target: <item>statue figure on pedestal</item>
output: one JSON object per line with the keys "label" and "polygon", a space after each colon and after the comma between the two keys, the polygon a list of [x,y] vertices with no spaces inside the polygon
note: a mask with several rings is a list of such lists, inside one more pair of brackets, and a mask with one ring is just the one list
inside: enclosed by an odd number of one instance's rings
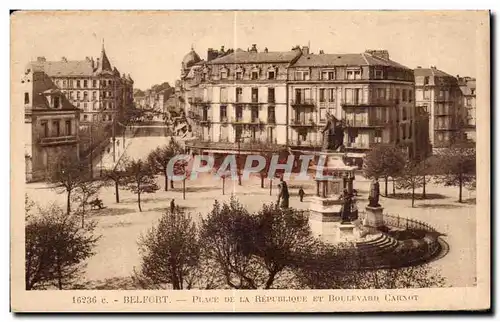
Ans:
{"label": "statue figure on pedestal", "polygon": [[281,200],[281,208],[285,209],[289,207],[289,193],[287,184],[283,179],[283,177],[281,177],[280,180],[279,189],[279,193],[277,203],[279,206]]}
{"label": "statue figure on pedestal", "polygon": [[351,220],[352,202],[353,204],[352,196],[348,191],[347,189],[344,189],[343,194],[343,204],[341,210],[341,222],[344,223],[350,222]]}
{"label": "statue figure on pedestal", "polygon": [[321,131],[323,135],[323,142],[322,149],[323,151],[332,150],[336,151],[343,146],[344,128],[343,123],[328,112],[326,116],[327,120],[326,124]]}
{"label": "statue figure on pedestal", "polygon": [[370,187],[369,200],[369,206],[372,207],[380,207],[379,201],[380,191],[380,187],[379,183],[377,179],[374,179],[371,183]]}

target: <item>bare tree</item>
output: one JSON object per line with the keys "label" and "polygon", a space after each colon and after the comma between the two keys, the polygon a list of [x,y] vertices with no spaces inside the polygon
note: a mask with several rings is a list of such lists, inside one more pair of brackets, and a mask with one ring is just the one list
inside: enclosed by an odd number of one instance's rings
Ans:
{"label": "bare tree", "polygon": [[116,203],[120,203],[119,192],[119,186],[126,184],[126,180],[128,176],[126,171],[127,165],[129,161],[124,155],[113,168],[108,170],[104,170],[103,175],[104,180],[108,183],[112,183],[115,188],[115,197]]}
{"label": "bare tree", "polygon": [[63,157],[53,167],[49,168],[49,180],[53,187],[57,193],[62,193],[66,192],[67,196],[67,215],[71,214],[71,193],[79,186],[81,182],[89,180],[86,169],[87,169],[86,165],[71,157]]}
{"label": "bare tree", "polygon": [[126,188],[136,194],[137,194],[137,199],[139,211],[142,212],[141,203],[141,194],[146,193],[152,193],[156,192],[159,188],[155,181],[154,175],[152,170],[148,163],[144,162],[141,160],[136,161],[132,160],[127,165],[126,171],[127,173],[127,183]]}
{"label": "bare tree", "polygon": [[[389,195],[387,191],[388,182],[388,178],[392,176],[393,180],[399,176],[405,165],[405,157],[401,150],[397,147],[392,145],[377,145],[366,154],[363,164],[363,168],[365,177],[370,178],[385,178],[385,196]],[[393,193],[395,196],[395,188],[393,184]]]}
{"label": "bare tree", "polygon": [[83,229],[85,222],[86,207],[92,198],[97,197],[99,192],[103,185],[104,182],[87,180],[79,182],[75,190],[73,201],[77,202],[79,205],[79,211],[78,213],[81,217],[81,225]]}
{"label": "bare tree", "polygon": [[52,286],[62,289],[77,279],[85,267],[84,261],[94,254],[93,249],[100,237],[94,236],[95,223],[90,223],[84,228],[79,226],[78,214],[68,216],[62,209],[56,206],[51,206],[45,209],[41,209],[26,223],[25,232],[25,282],[26,290],[50,288]]}
{"label": "bare tree", "polygon": [[147,279],[153,285],[172,284],[173,289],[177,290],[191,288],[193,283],[193,277],[196,273],[200,258],[200,247],[197,229],[191,218],[191,215],[182,211],[177,207],[174,212],[166,211],[159,220],[158,224],[150,229],[145,235],[141,236],[139,242],[142,261],[140,275]]}
{"label": "bare tree", "polygon": [[402,172],[399,178],[398,177],[397,185],[399,189],[410,189],[412,194],[412,207],[414,207],[415,197],[415,189],[423,186],[425,178],[424,177],[426,174],[422,175],[422,165],[418,163],[408,159]]}
{"label": "bare tree", "polygon": [[[148,156],[148,161],[155,172],[160,172],[164,175],[165,179],[165,191],[168,191],[168,175],[167,170],[168,162],[176,155],[180,153],[181,149],[180,145],[171,137],[169,144],[157,148],[151,152]],[[173,182],[171,179],[171,185],[173,189]]]}
{"label": "bare tree", "polygon": [[436,181],[447,186],[459,186],[459,197],[458,202],[462,202],[462,194],[463,186],[475,186],[476,174],[476,153],[475,148],[465,145],[457,145],[446,149],[442,149],[438,154],[438,157],[442,175],[438,176]]}

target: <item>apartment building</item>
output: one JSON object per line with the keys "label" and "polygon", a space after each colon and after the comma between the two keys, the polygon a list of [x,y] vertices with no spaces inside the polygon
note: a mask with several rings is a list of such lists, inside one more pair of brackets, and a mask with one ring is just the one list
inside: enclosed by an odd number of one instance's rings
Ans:
{"label": "apartment building", "polygon": [[53,166],[63,157],[71,157],[78,161],[79,157],[79,118],[80,110],[70,102],[47,74],[42,71],[27,70],[21,81],[22,85],[21,97],[16,97],[13,105],[24,103],[25,123],[24,139],[25,145],[25,166],[26,182],[37,181],[46,179],[49,169]]}
{"label": "apartment building", "polygon": [[133,81],[129,74],[121,76],[117,68],[112,66],[108,58],[103,44],[100,57],[95,60],[91,57],[88,57],[84,60],[69,60],[64,57],[58,61],[47,61],[45,57],[38,57],[37,60],[29,63],[27,69],[32,70],[42,71],[51,78],[55,85],[74,106],[82,110],[80,117],[81,126],[85,127],[92,122],[98,122],[111,123],[115,118],[119,120],[124,118],[126,113],[126,109],[133,107]]}
{"label": "apartment building", "polygon": [[464,133],[463,128],[465,116],[465,111],[463,108],[463,95],[456,78],[433,66],[429,68],[423,68],[419,66],[414,70],[415,78],[415,86],[416,90],[415,94],[416,104],[423,107],[430,115],[429,126],[429,133],[430,141],[434,149],[445,148],[456,142],[464,139]]}
{"label": "apartment building", "polygon": [[457,76],[460,88],[462,92],[463,100],[463,104],[465,108],[465,122],[464,129],[467,135],[467,139],[476,142],[476,79],[471,77],[461,77]]}
{"label": "apartment building", "polygon": [[369,51],[353,54],[326,54],[322,51],[318,54],[310,54],[308,47],[303,47],[301,57],[289,68],[288,85],[288,112],[289,118],[288,131],[289,145],[294,149],[318,149],[323,143],[323,129],[329,114],[344,122],[346,129],[344,136],[344,145],[347,151],[360,158],[375,144],[399,144],[406,147],[410,156],[415,155],[419,147],[414,144],[415,125],[414,78],[412,70],[391,60],[387,51]]}

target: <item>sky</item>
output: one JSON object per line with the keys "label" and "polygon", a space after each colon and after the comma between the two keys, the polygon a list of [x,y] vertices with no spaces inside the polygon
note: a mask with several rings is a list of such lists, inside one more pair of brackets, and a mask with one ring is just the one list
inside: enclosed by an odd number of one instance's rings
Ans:
{"label": "sky", "polygon": [[108,57],[121,73],[129,73],[135,82],[134,87],[142,89],[167,81],[172,85],[179,78],[182,59],[190,50],[192,45],[202,59],[206,58],[207,48],[241,48],[245,50],[255,43],[260,51],[266,47],[271,51],[286,51],[297,45],[310,45],[312,52],[318,53],[320,49],[327,53],[358,53],[370,49],[387,49],[392,59],[410,68],[434,66],[452,75],[470,76],[475,77],[478,73],[478,48],[484,45],[484,38],[477,34],[480,25],[488,23],[488,14],[484,12],[462,12],[456,11],[438,12],[386,11],[375,12],[323,11],[165,11],[78,12],[30,12],[18,13],[11,16],[11,47],[12,77],[21,76],[27,63],[39,56],[45,56],[47,60],[60,60],[62,56],[70,60],[83,60],[86,56],[99,57],[103,39]]}

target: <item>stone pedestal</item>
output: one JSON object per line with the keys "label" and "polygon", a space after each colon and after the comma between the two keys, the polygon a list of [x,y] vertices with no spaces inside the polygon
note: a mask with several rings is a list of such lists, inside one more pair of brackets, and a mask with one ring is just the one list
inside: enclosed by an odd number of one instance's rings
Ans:
{"label": "stone pedestal", "polygon": [[348,241],[353,240],[357,238],[357,234],[355,234],[355,230],[356,226],[352,223],[342,223],[338,225],[338,241]]}
{"label": "stone pedestal", "polygon": [[311,198],[311,201],[309,211],[309,225],[314,236],[323,240],[326,242],[333,241],[338,239],[338,226],[341,220],[341,216],[342,200],[338,200],[338,198],[324,198],[315,196]]}
{"label": "stone pedestal", "polygon": [[363,220],[363,226],[378,228],[384,226],[383,214],[383,210],[384,208],[380,206],[379,207],[375,207],[367,206],[366,208],[366,212],[365,217]]}

